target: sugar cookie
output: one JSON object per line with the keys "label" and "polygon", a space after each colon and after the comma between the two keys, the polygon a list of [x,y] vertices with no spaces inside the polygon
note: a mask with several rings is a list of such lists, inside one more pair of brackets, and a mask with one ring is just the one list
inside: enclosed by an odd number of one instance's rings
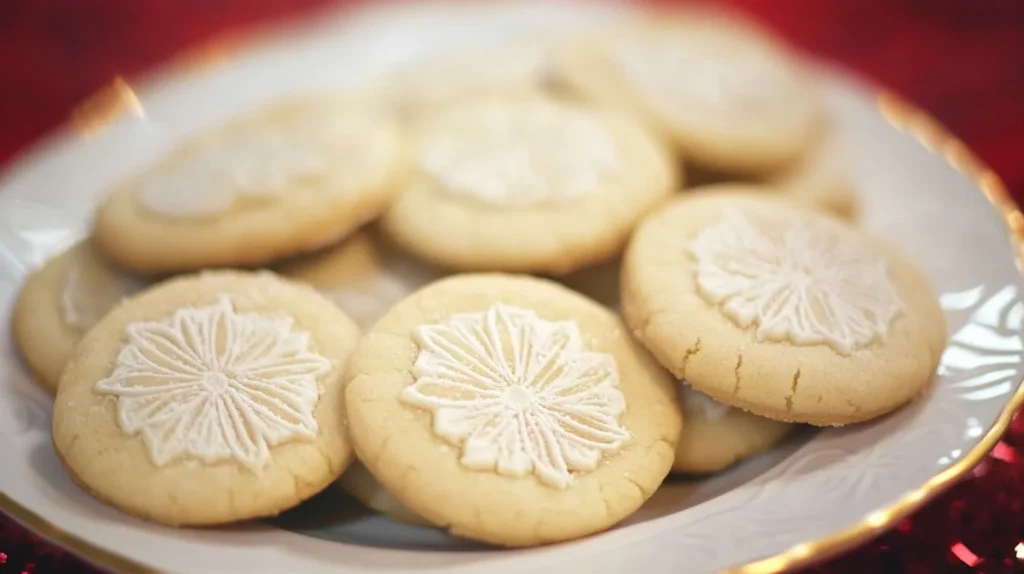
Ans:
{"label": "sugar cookie", "polygon": [[681,474],[704,474],[718,472],[773,447],[790,433],[794,425],[762,417],[719,403],[682,383],[681,396],[686,417],[684,428],[677,446],[672,471]]}
{"label": "sugar cookie", "polygon": [[644,120],[673,143],[675,147],[688,161],[729,172],[757,173],[791,163],[806,150],[821,112],[817,97],[799,63],[772,38],[717,15],[689,13],[676,17],[650,18],[565,43],[556,52],[554,64],[559,81],[581,97],[612,108],[628,110]]}
{"label": "sugar cookie", "polygon": [[145,273],[170,272],[209,267],[260,266],[289,255],[314,250],[342,238],[386,209],[404,173],[404,139],[385,113],[370,113],[370,106],[346,98],[288,100],[244,116],[225,125],[191,137],[162,162],[146,170],[115,190],[99,207],[94,232],[97,246],[115,262]]}
{"label": "sugar cookie", "polygon": [[[700,474],[717,472],[772,447],[787,435],[793,425],[764,418],[721,404],[694,390],[688,385],[680,383],[680,397],[686,417],[674,456],[673,473]],[[574,289],[617,312],[620,310],[620,287],[621,261],[614,261],[577,271],[560,279],[561,283]]]}
{"label": "sugar cookie", "polygon": [[363,330],[367,329],[394,304],[415,290],[444,275],[444,271],[419,260],[399,250],[380,234],[375,225],[358,232],[339,244],[323,251],[288,262],[277,268],[282,275],[312,285],[341,307]]}
{"label": "sugar cookie", "polygon": [[461,536],[507,546],[535,545],[579,537],[606,529],[631,514],[651,495],[669,471],[682,420],[673,380],[631,339],[617,316],[594,302],[552,282],[531,277],[483,274],[455,276],[435,282],[394,306],[363,339],[354,355],[346,394],[351,437],[360,459],[387,490],[416,514]]}
{"label": "sugar cookie", "polygon": [[765,192],[750,186],[721,186],[713,192],[681,196],[651,216],[636,230],[624,259],[622,278],[623,314],[634,333],[667,369],[713,399],[769,418],[820,425],[840,425],[874,418],[904,405],[928,387],[946,342],[945,318],[922,271],[898,248],[825,214],[779,199],[757,197]]}
{"label": "sugar cookie", "polygon": [[353,458],[344,423],[343,375],[359,336],[358,327],[332,303],[311,288],[282,279],[272,273],[210,272],[169,280],[130,299],[111,311],[83,338],[62,377],[54,406],[53,443],[69,474],[89,493],[131,514],[171,525],[212,525],[274,515],[319,492],[337,478]]}
{"label": "sugar cookie", "polygon": [[76,244],[29,275],[21,289],[13,313],[13,337],[37,381],[52,393],[56,391],[60,377],[80,338],[98,321],[123,298],[141,289],[144,285],[143,281],[115,268],[93,249],[89,241]]}
{"label": "sugar cookie", "polygon": [[385,489],[359,461],[354,461],[338,481],[339,485],[349,494],[365,506],[384,515],[394,521],[415,526],[433,526],[432,524],[409,510]]}
{"label": "sugar cookie", "polygon": [[550,63],[547,42],[523,42],[499,45],[472,51],[463,50],[442,52],[404,65],[380,78],[370,90],[404,121],[413,124],[422,120],[441,109],[472,98],[513,94],[532,94],[543,90],[548,82]]}
{"label": "sugar cookie", "polygon": [[838,134],[831,130],[822,130],[807,152],[791,166],[762,178],[763,182],[802,203],[825,210],[845,219],[853,220],[857,218],[860,205],[860,198],[856,190],[852,176],[851,169]]}
{"label": "sugar cookie", "polygon": [[676,190],[677,173],[660,144],[635,123],[622,116],[544,97],[481,99],[445,110],[419,130],[413,149],[415,166],[406,186],[382,220],[382,228],[401,247],[439,265],[462,270],[491,270],[561,274],[615,256],[623,247],[637,220]]}

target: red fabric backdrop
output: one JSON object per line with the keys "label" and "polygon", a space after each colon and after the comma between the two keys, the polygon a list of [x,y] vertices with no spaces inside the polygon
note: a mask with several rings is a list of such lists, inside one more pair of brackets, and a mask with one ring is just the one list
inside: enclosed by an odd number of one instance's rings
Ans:
{"label": "red fabric backdrop", "polygon": [[[1024,194],[1024,115],[1024,1],[1015,0],[721,0],[759,18],[802,47],[872,78],[925,108],[961,138],[1003,177],[1019,200]],[[316,7],[345,4],[339,0],[0,0],[0,165],[66,118],[72,107],[117,75],[132,77],[205,40]],[[1018,416],[1013,428],[985,462],[957,486],[887,534],[812,571],[859,574],[918,574],[973,572],[998,574],[1024,571],[1024,417]],[[0,574],[91,573],[85,565],[0,515]]]}

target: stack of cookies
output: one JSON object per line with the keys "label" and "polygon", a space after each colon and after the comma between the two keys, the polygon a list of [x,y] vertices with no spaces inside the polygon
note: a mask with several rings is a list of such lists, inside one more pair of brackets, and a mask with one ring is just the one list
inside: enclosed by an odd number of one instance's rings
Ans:
{"label": "stack of cookies", "polygon": [[946,341],[945,320],[921,270],[894,246],[855,227],[856,198],[825,113],[801,63],[762,31],[716,14],[655,15],[586,36],[504,47],[495,54],[443,57],[392,72],[362,92],[289,98],[191,137],[160,162],[123,182],[98,205],[92,235],[30,275],[21,292],[14,319],[15,338],[35,377],[55,394],[52,440],[67,471],[86,492],[131,514],[170,525],[214,525],[272,516],[301,503],[336,481],[363,503],[400,521],[446,529],[456,535],[504,546],[529,546],[576,538],[607,529],[634,513],[671,474],[713,473],[774,446],[798,423],[821,426],[861,423],[895,410],[926,391]]}

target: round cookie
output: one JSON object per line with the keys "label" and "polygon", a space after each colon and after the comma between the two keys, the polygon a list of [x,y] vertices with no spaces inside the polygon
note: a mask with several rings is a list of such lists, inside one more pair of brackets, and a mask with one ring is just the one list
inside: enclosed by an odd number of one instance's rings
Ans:
{"label": "round cookie", "polygon": [[559,82],[584,99],[635,114],[664,136],[687,161],[725,172],[760,173],[794,162],[809,145],[820,115],[820,103],[800,63],[775,40],[745,24],[717,14],[689,11],[660,18],[645,18],[564,43],[556,52],[554,65]]}
{"label": "round cookie", "polygon": [[380,234],[376,226],[370,226],[352,235],[340,243],[325,250],[284,263],[276,269],[284,276],[310,284],[331,299],[363,329],[367,329],[394,304],[415,290],[444,275],[444,271],[419,260],[401,251]]}
{"label": "round cookie", "polygon": [[856,190],[842,144],[837,134],[831,129],[822,129],[807,152],[791,166],[762,178],[763,182],[795,200],[831,213],[844,219],[855,220],[858,216],[860,205],[860,198]]}
{"label": "round cookie", "polygon": [[[686,417],[675,453],[673,472],[684,474],[704,474],[716,472],[771,448],[787,435],[793,425],[757,416],[716,402],[683,383],[679,383],[681,400]],[[620,310],[620,287],[621,261],[614,261],[577,271],[560,279],[561,283],[587,296],[617,312]]]}
{"label": "round cookie", "polygon": [[21,289],[14,308],[12,324],[13,338],[37,381],[49,391],[55,394],[61,374],[81,337],[123,298],[143,288],[143,281],[115,268],[93,248],[87,240],[73,246],[29,275]]}
{"label": "round cookie", "polygon": [[413,151],[415,166],[402,192],[382,219],[382,229],[402,248],[436,264],[454,269],[561,274],[613,257],[621,251],[637,221],[676,189],[678,178],[674,165],[658,142],[634,122],[623,116],[545,97],[484,98],[445,110],[417,130]]}
{"label": "round cookie", "polygon": [[411,125],[423,120],[439,110],[472,98],[536,93],[544,89],[548,81],[550,64],[547,42],[520,42],[511,44],[501,44],[479,50],[462,50],[443,52],[406,64],[378,79],[372,90],[378,102],[382,102],[403,121]]}
{"label": "round cookie", "polygon": [[674,382],[630,336],[617,316],[598,304],[555,283],[531,277],[492,274],[459,275],[432,283],[392,308],[362,340],[354,356],[346,393],[350,433],[358,456],[383,486],[414,513],[460,536],[506,546],[528,546],[576,538],[609,528],[635,511],[653,493],[669,471],[682,422]]}
{"label": "round cookie", "polygon": [[778,198],[758,197],[766,192],[755,187],[736,185],[679,197],[645,220],[634,235],[624,258],[622,281],[623,314],[634,333],[666,368],[715,400],[771,419],[820,425],[841,425],[876,418],[908,402],[928,388],[947,339],[945,318],[922,271],[898,248],[826,214]]}
{"label": "round cookie", "polygon": [[707,474],[720,471],[773,447],[790,433],[794,425],[757,416],[739,409],[729,407],[713,400],[684,383],[680,383],[686,421],[676,449],[672,472],[683,474]]}
{"label": "round cookie", "polygon": [[360,461],[354,461],[338,481],[339,486],[366,507],[378,512],[394,521],[414,526],[433,526],[432,524],[409,510],[383,487],[366,468]]}
{"label": "round cookie", "polygon": [[95,244],[115,262],[143,273],[171,272],[211,267],[259,266],[290,255],[314,250],[339,240],[382,212],[389,204],[406,170],[403,136],[387,114],[372,112],[372,106],[350,98],[285,100],[190,137],[163,160],[122,184],[99,207],[94,228]]}
{"label": "round cookie", "polygon": [[136,516],[171,525],[214,525],[274,515],[294,506],[331,484],[351,462],[352,450],[345,430],[343,376],[359,337],[358,327],[334,304],[309,287],[285,280],[270,272],[247,273],[221,271],[176,278],[142,292],[111,311],[83,338],[61,379],[54,407],[52,443],[72,478],[93,496]]}

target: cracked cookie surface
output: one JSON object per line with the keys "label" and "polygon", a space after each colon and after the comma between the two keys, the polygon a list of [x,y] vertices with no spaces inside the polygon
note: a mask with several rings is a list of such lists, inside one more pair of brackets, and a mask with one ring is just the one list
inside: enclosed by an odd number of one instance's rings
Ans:
{"label": "cracked cookie surface", "polygon": [[623,313],[632,331],[666,368],[715,400],[775,420],[823,425],[840,425],[874,418],[905,404],[927,388],[946,343],[946,320],[921,269],[896,247],[826,215],[806,209],[791,201],[768,197],[756,186],[720,185],[672,201],[641,224],[627,249],[622,276]]}
{"label": "cracked cookie surface", "polygon": [[654,491],[669,471],[682,419],[673,379],[631,338],[618,317],[598,304],[550,281],[515,275],[477,274],[441,279],[394,306],[362,340],[353,358],[346,395],[350,433],[359,459],[384,487],[414,513],[456,535],[505,546],[529,546],[577,538],[609,528],[634,512]]}
{"label": "cracked cookie surface", "polygon": [[341,474],[353,457],[344,427],[343,374],[359,336],[358,327],[342,311],[311,288],[282,279],[272,273],[208,272],[169,280],[125,301],[108,314],[83,338],[62,377],[54,407],[53,442],[61,460],[78,485],[98,499],[136,516],[171,525],[211,525],[275,515],[320,492]]}

